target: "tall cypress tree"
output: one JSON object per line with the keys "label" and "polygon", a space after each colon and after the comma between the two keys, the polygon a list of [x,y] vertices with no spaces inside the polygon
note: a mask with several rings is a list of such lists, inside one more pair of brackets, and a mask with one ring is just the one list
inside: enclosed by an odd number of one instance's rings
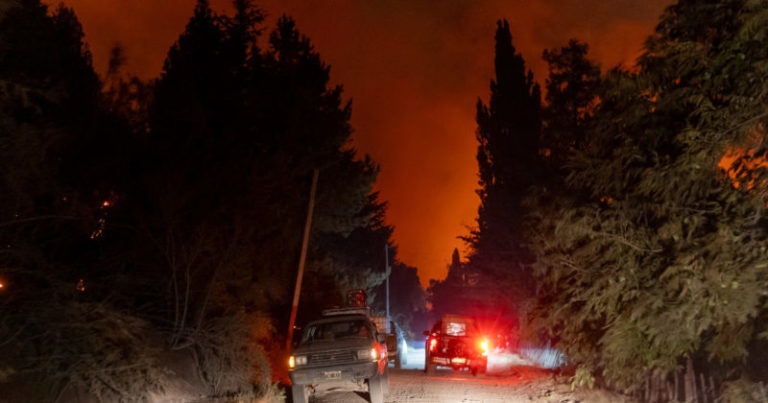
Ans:
{"label": "tall cypress tree", "polygon": [[476,136],[479,143],[477,155],[480,187],[477,191],[481,202],[478,212],[477,226],[467,239],[473,250],[468,262],[468,271],[477,275],[478,286],[487,290],[497,290],[497,293],[488,294],[492,300],[515,304],[532,293],[532,283],[529,268],[530,258],[521,233],[521,226],[524,215],[521,202],[528,187],[536,181],[538,161],[537,157],[541,127],[540,114],[540,91],[531,72],[526,70],[525,62],[513,45],[508,21],[499,21],[495,37],[495,65],[496,79],[491,81],[491,96],[488,106],[478,101],[476,118],[478,126]]}

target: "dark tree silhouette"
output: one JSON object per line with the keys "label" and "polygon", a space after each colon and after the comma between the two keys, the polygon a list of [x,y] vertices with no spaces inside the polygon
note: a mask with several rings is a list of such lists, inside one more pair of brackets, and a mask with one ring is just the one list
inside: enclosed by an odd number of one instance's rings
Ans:
{"label": "dark tree silhouette", "polygon": [[472,281],[466,270],[466,263],[461,261],[458,249],[454,249],[446,278],[442,281],[431,279],[429,287],[427,291],[429,295],[429,301],[432,307],[431,312],[431,322],[439,320],[444,314],[477,314],[472,303],[471,295],[474,294],[470,286],[477,282]]}
{"label": "dark tree silhouette", "polygon": [[549,67],[549,73],[546,83],[546,106],[542,112],[543,123],[541,145],[541,157],[552,172],[548,172],[549,179],[543,178],[545,183],[554,177],[564,179],[565,173],[563,165],[571,153],[583,147],[585,139],[585,131],[593,112],[598,104],[597,94],[600,84],[600,68],[586,58],[588,45],[572,39],[567,46],[556,49],[544,51],[543,56]]}
{"label": "dark tree silhouette", "polygon": [[[315,314],[315,308],[337,303],[350,286],[372,289],[383,280],[383,245],[390,242],[392,229],[384,224],[384,206],[371,191],[379,166],[349,147],[351,106],[342,100],[342,88],[329,86],[329,68],[289,17],[280,18],[264,51],[257,46],[263,13],[249,0],[236,0],[234,16],[216,15],[205,0],[198,1],[187,27],[169,51],[160,79],[146,83],[120,75],[121,49],[115,48],[104,86],[93,71],[81,29],[72,11],[63,7],[51,14],[38,1],[24,0],[0,13],[0,157],[0,238],[6,247],[0,255],[0,280],[6,283],[0,303],[0,350],[6,358],[0,366],[0,395],[12,388],[23,396],[49,401],[87,393],[107,401],[141,397],[162,391],[172,373],[196,373],[193,392],[215,396],[245,390],[268,393],[272,375],[267,356],[274,352],[275,369],[285,368],[278,351],[290,306],[312,171],[321,170],[302,307]],[[46,387],[29,391],[37,381]]]}
{"label": "dark tree silhouette", "polygon": [[477,139],[479,143],[477,155],[480,187],[477,191],[481,202],[478,210],[477,225],[467,239],[472,250],[468,258],[466,270],[474,276],[477,288],[483,290],[487,306],[497,312],[508,312],[517,310],[521,302],[533,294],[532,276],[529,268],[531,257],[526,247],[521,225],[525,214],[521,202],[529,186],[536,182],[538,168],[538,146],[541,128],[539,86],[534,83],[532,73],[526,70],[524,60],[516,51],[513,45],[508,22],[499,20],[496,33],[495,62],[496,79],[491,81],[491,96],[488,106],[478,100],[477,109]]}

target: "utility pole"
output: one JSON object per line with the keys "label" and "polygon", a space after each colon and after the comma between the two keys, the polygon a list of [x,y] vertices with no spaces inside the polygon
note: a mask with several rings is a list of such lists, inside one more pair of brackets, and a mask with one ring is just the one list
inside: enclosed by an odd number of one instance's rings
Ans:
{"label": "utility pole", "polygon": [[319,173],[319,169],[314,169],[307,215],[304,231],[299,263],[298,271],[289,323],[288,336],[286,342],[286,352],[291,350],[295,323],[297,312],[306,257],[309,237],[313,213],[315,197]]}
{"label": "utility pole", "polygon": [[386,283],[386,324],[385,328],[387,333],[393,333],[390,329],[390,295],[389,297],[390,291],[389,283],[390,279],[390,268],[388,256],[388,241],[385,245],[385,261]]}

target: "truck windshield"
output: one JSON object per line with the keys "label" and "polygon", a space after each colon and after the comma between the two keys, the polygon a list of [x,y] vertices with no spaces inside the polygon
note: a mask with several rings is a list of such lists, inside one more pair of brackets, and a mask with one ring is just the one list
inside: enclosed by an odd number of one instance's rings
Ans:
{"label": "truck windshield", "polygon": [[366,320],[360,319],[358,320],[349,320],[317,324],[307,328],[303,338],[302,343],[310,343],[318,341],[324,341],[354,338],[371,338],[373,334],[372,330],[369,324]]}

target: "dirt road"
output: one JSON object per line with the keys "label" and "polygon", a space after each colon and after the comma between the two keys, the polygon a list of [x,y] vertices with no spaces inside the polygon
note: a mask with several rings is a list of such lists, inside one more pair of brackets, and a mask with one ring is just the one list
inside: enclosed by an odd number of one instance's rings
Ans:
{"label": "dirt road", "polygon": [[[456,403],[547,402],[572,403],[579,402],[610,403],[627,401],[620,396],[598,391],[580,390],[573,392],[563,378],[557,379],[551,371],[533,366],[515,356],[511,357],[500,357],[489,363],[489,372],[475,377],[468,372],[456,372],[449,369],[439,369],[434,376],[426,376],[423,371],[423,362],[410,361],[407,369],[396,370],[390,367],[390,392],[385,402],[435,403]],[[369,401],[364,385],[351,384],[320,385],[309,402],[314,403],[361,403]]]}

